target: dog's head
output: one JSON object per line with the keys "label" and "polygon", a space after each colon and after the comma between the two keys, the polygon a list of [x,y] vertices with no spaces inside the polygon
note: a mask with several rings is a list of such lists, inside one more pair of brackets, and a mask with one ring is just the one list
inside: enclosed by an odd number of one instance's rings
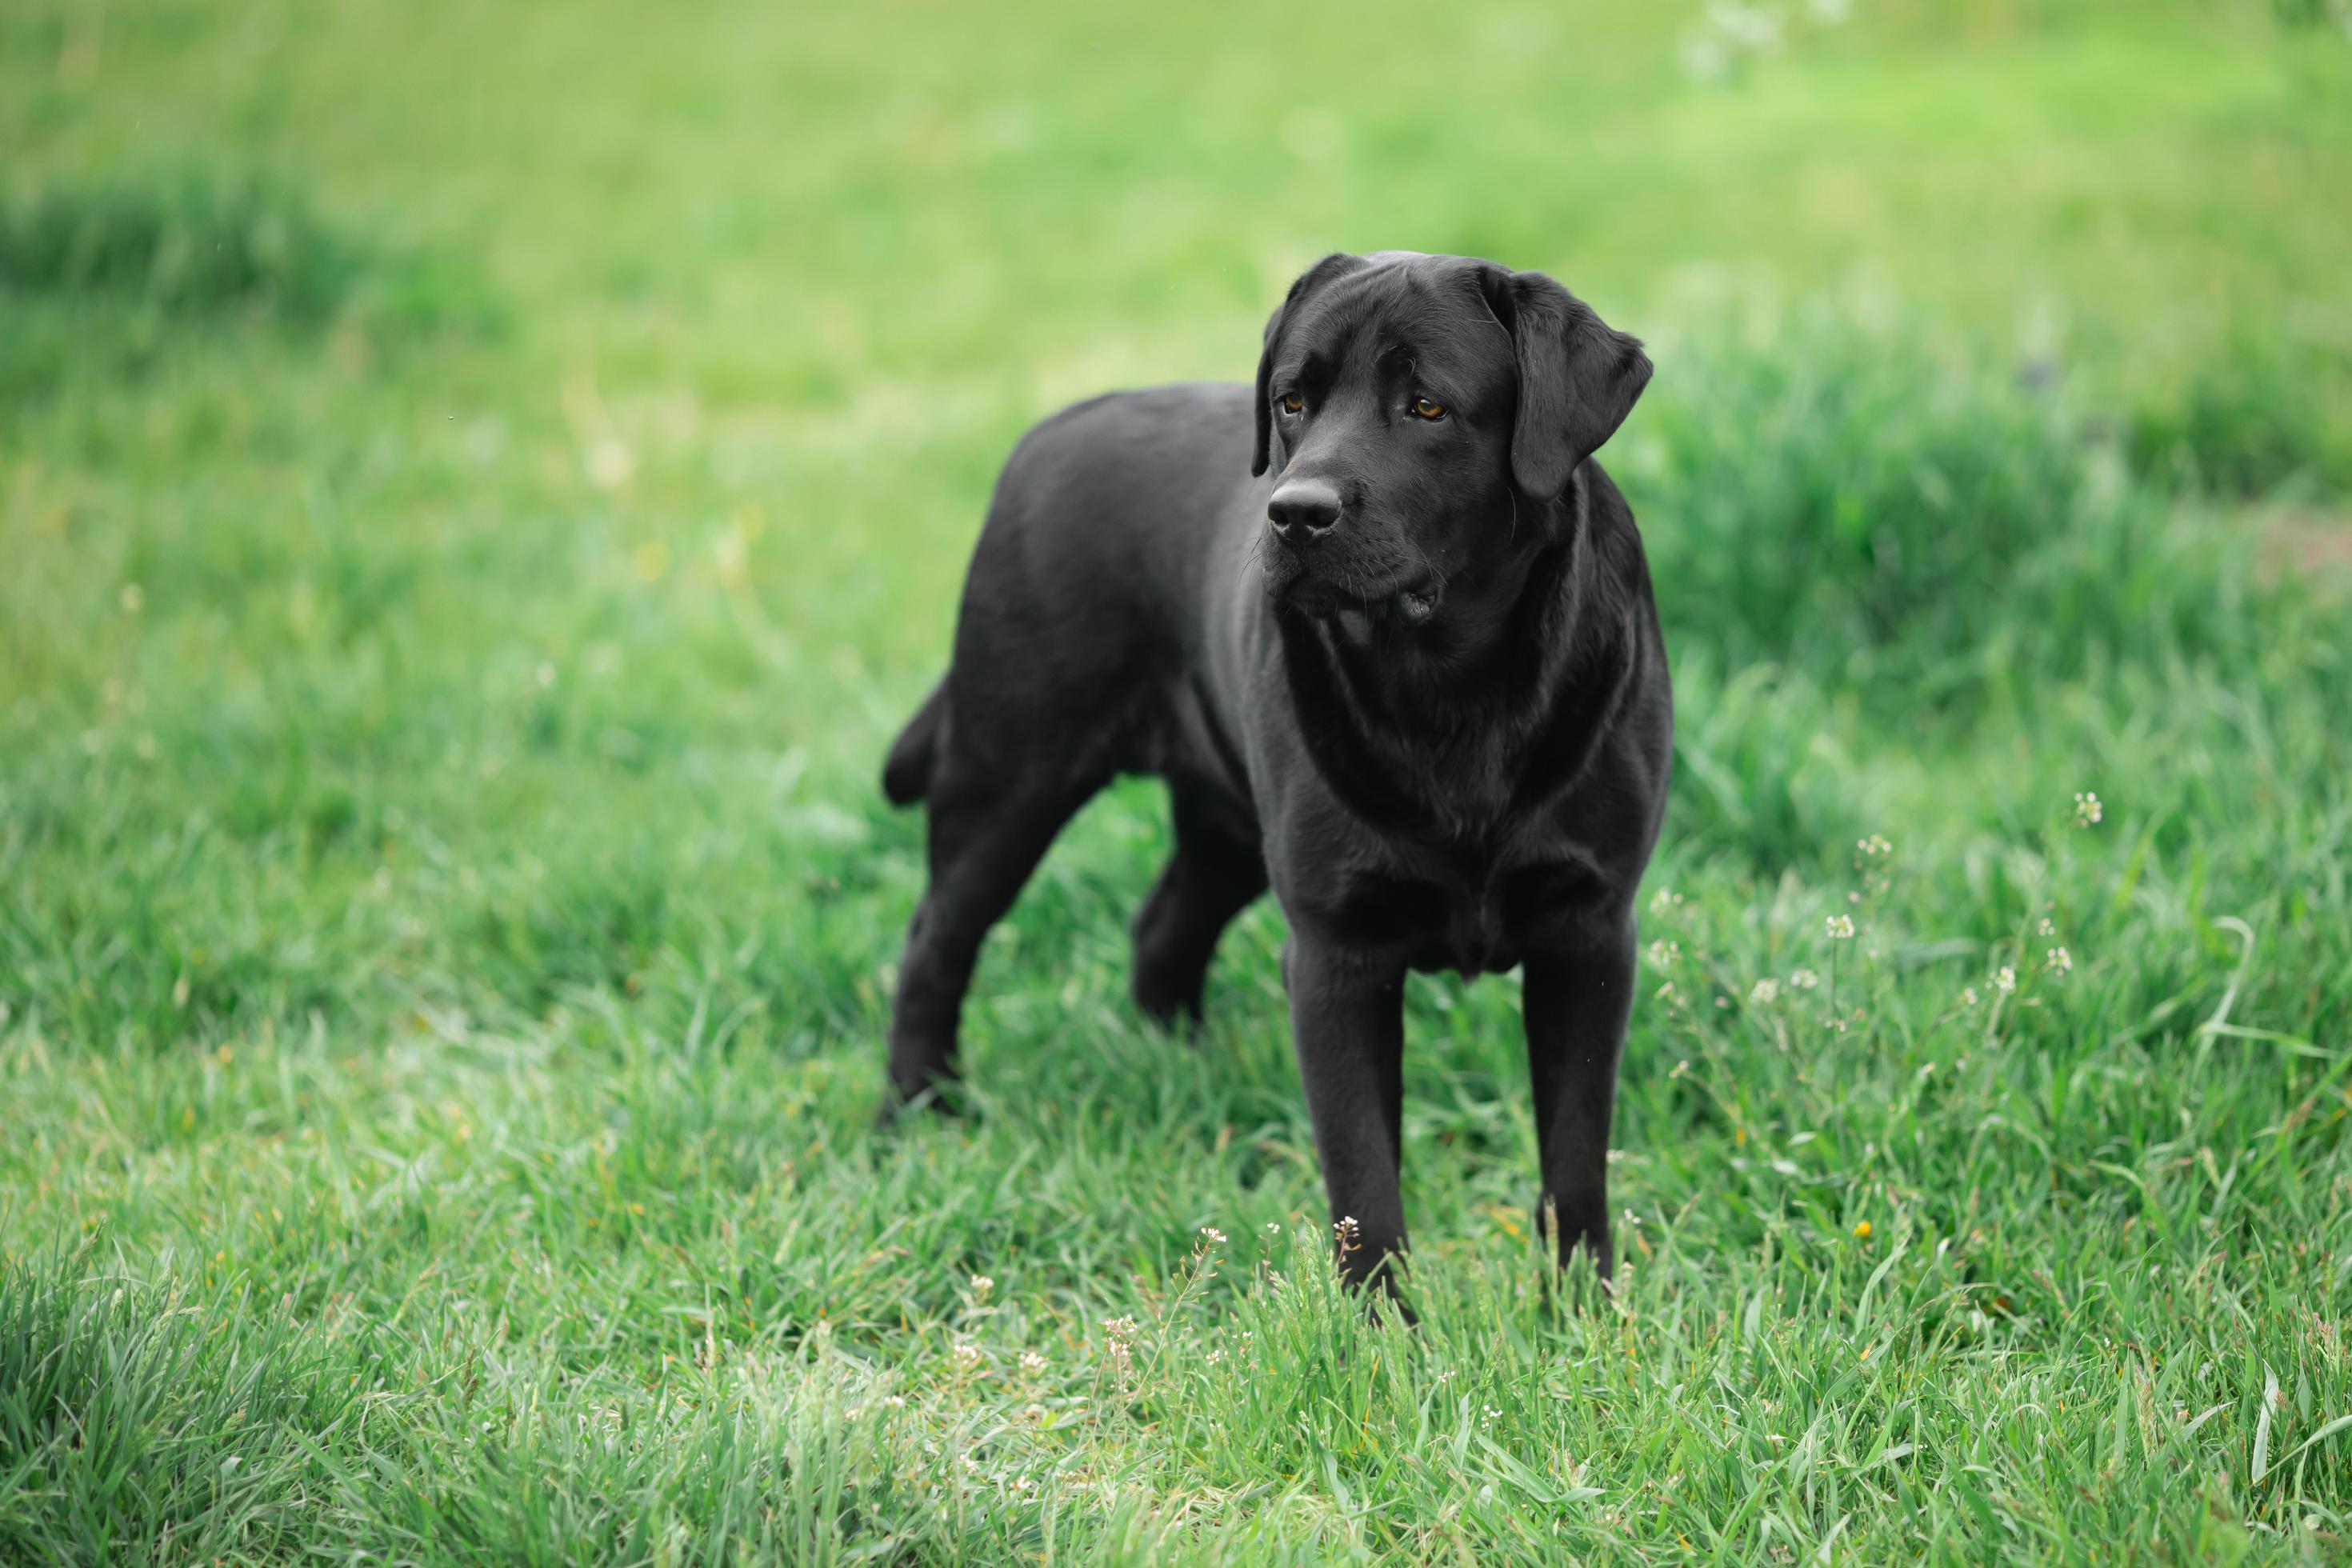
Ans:
{"label": "dog's head", "polygon": [[1637,340],[1613,331],[1552,278],[1471,258],[1387,252],[1327,257],[1299,278],[1268,323],[1257,374],[1255,476],[1276,471],[1263,557],[1268,592],[1314,615],[1356,605],[1416,626],[1435,614],[1449,582],[1503,557],[1550,521],[1578,465],[1618,428],[1648,381],[1652,368]]}

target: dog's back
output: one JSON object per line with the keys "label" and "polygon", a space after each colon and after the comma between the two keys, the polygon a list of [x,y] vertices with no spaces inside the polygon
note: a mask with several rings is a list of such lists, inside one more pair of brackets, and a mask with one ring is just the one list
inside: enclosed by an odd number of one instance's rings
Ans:
{"label": "dog's back", "polygon": [[1235,492],[1251,486],[1252,391],[1245,384],[1192,383],[1107,395],[1052,415],[1027,433],[1003,468],[978,545],[962,609],[966,617],[1001,608],[1050,617],[1066,615],[1161,622],[1227,526],[1252,519],[1234,506]]}
{"label": "dog's back", "polygon": [[1052,415],[1025,434],[1002,470],[974,554],[960,612],[950,671],[894,746],[885,770],[885,792],[901,804],[928,796],[935,775],[967,752],[974,764],[1051,737],[1056,752],[1075,765],[1083,752],[1104,752],[1077,771],[1114,769],[1163,672],[1181,668],[1202,634],[1198,615],[1205,573],[1244,570],[1249,511],[1235,500],[1251,485],[1252,390],[1246,384],[1194,383],[1107,395]]}

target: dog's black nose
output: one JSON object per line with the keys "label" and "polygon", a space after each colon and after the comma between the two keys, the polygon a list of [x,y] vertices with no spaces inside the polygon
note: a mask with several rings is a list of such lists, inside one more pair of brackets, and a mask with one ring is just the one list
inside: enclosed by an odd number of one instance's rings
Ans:
{"label": "dog's black nose", "polygon": [[1325,480],[1302,479],[1286,481],[1275,490],[1269,500],[1268,513],[1275,533],[1286,543],[1305,543],[1325,533],[1339,520],[1340,498],[1335,487]]}

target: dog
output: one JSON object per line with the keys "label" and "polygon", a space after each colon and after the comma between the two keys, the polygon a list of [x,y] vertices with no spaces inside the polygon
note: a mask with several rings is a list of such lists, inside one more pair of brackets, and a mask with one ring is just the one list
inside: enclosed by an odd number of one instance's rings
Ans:
{"label": "dog", "polygon": [[1636,981],[1635,895],[1660,831],[1672,761],[1672,689],[1643,549],[1626,500],[1591,456],[1621,426],[1653,374],[1643,349],[1549,277],[1468,258],[1386,252],[1325,257],[1297,279],[1266,325],[1254,384],[1190,384],[1102,395],[1050,416],[1025,435],[1002,470],[968,575],[949,671],[889,751],[882,783],[890,801],[927,808],[929,882],[908,929],[888,1038],[889,1115],[954,1079],[959,1017],[980,946],[1066,822],[1117,773],[1158,774],[1171,796],[1174,851],[1134,921],[1133,998],[1155,1020],[1198,1020],[1212,952],[1227,923],[1271,885],[1291,931],[1282,961],[1294,1039],[1344,1275],[1396,1289],[1392,1261],[1407,1244],[1400,1181],[1403,980],[1407,971],[1520,972],[1546,1219],[1563,1267],[1582,1248],[1605,1280],[1612,1259],[1605,1168],[1617,1071]]}

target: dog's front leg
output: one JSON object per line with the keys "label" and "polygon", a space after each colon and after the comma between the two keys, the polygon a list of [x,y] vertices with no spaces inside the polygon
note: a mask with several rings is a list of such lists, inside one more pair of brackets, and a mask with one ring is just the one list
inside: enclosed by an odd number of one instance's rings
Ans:
{"label": "dog's front leg", "polygon": [[1538,1226],[1549,1211],[1562,1267],[1583,1247],[1602,1280],[1609,1279],[1613,1259],[1607,1194],[1607,1155],[1619,1059],[1630,1016],[1635,971],[1635,935],[1630,914],[1577,922],[1558,939],[1528,954],[1523,966],[1523,1007],[1542,1176]]}
{"label": "dog's front leg", "polygon": [[1328,942],[1295,935],[1284,957],[1297,1050],[1332,1217],[1340,1269],[1353,1285],[1377,1279],[1394,1293],[1390,1257],[1404,1249],[1405,1237],[1400,1183],[1403,971],[1401,965],[1368,960]]}

